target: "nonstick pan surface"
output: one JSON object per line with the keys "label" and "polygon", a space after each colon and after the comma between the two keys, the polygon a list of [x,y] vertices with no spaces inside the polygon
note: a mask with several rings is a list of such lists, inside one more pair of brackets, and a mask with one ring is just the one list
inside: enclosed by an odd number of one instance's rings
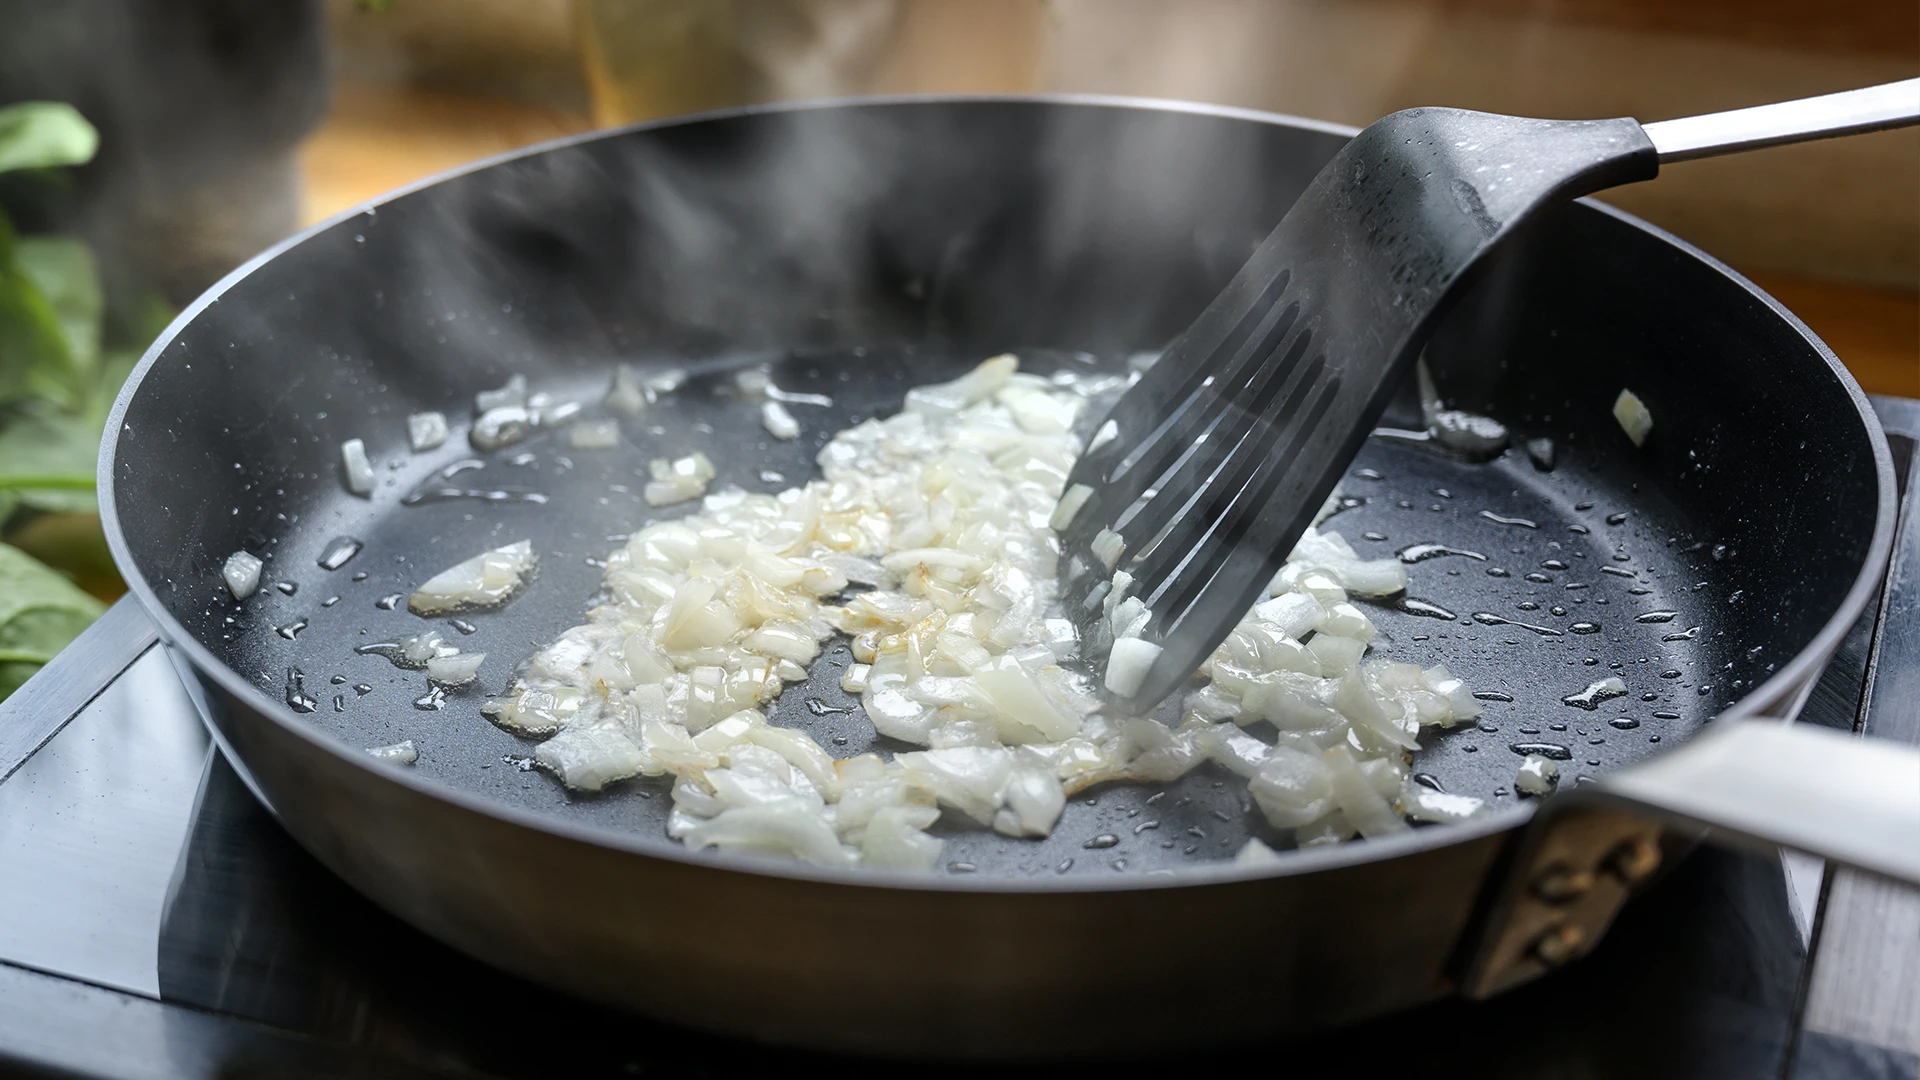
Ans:
{"label": "nonstick pan surface", "polygon": [[[105,518],[124,572],[186,658],[214,686],[223,741],[249,772],[237,728],[266,723],[368,776],[629,857],[632,853],[814,879],[812,870],[690,853],[665,836],[666,788],[645,779],[580,797],[528,766],[532,745],[487,723],[478,708],[533,650],[584,618],[606,553],[636,528],[689,508],[650,509],[638,498],[648,459],[704,450],[726,484],[772,492],[808,479],[814,453],[836,429],[896,410],[904,391],[1010,349],[1033,371],[1112,368],[1164,344],[1230,275],[1345,135],[1265,116],[1103,102],[947,100],[761,110],[580,140],[459,174],[319,228],[237,273],[182,318],[134,377],[110,435]],[[1428,849],[1512,827],[1531,811],[1511,788],[1523,752],[1561,757],[1564,785],[1644,758],[1726,711],[1752,711],[1785,698],[1850,619],[1884,502],[1884,444],[1856,386],[1802,326],[1730,271],[1623,215],[1585,203],[1553,213],[1454,312],[1427,354],[1450,404],[1496,415],[1522,440],[1552,440],[1551,469],[1519,450],[1474,463],[1397,434],[1376,435],[1341,484],[1350,506],[1329,523],[1370,557],[1436,544],[1451,550],[1412,563],[1409,602],[1368,611],[1381,628],[1374,654],[1451,668],[1484,698],[1481,722],[1427,737],[1413,768],[1447,790],[1490,798],[1494,819],[1345,852],[1296,855],[1280,874]],[[1109,785],[1073,798],[1051,839],[1018,841],[946,824],[943,867],[920,887],[1057,892],[1259,876],[1218,866],[1254,834],[1276,843],[1234,779],[1208,767],[1167,788]],[[546,438],[479,455],[464,440],[473,394],[524,373],[533,389],[596,404],[617,361],[688,369],[688,385],[624,427],[617,451],[575,451]],[[542,556],[537,581],[505,610],[426,622],[392,601],[454,561],[523,538]],[[838,687],[843,641],[772,709],[773,723],[810,730],[836,756],[888,750]],[[432,626],[487,658],[476,686],[424,709],[425,677],[356,650]],[[803,437],[777,443],[730,389],[732,371],[766,362],[783,390],[831,397],[832,406],[794,405]],[[257,777],[254,789],[338,869],[355,839],[315,821]],[[432,931],[472,949],[472,929],[428,914],[416,883],[379,884],[342,872]],[[241,547],[268,559],[260,594],[236,604],[220,583],[220,562]],[[381,479],[372,499],[352,497],[340,482],[338,443],[363,438]],[[1609,412],[1623,386],[1649,402],[1657,429],[1644,449],[1631,446]],[[408,452],[405,416],[443,410],[456,432],[439,451]],[[419,763],[399,776],[357,753],[407,738]],[[1610,674],[1625,679],[1629,696],[1586,708],[1562,701]],[[1419,428],[1410,388],[1383,424]],[[328,570],[345,537],[359,550]],[[519,969],[565,983],[535,961]]]}

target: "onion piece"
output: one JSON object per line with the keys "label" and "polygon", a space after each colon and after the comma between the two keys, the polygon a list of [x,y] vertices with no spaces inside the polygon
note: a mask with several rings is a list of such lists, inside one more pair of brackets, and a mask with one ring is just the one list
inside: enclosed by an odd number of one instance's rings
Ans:
{"label": "onion piece", "polygon": [[512,405],[489,409],[480,415],[469,431],[469,441],[477,449],[490,452],[521,441],[531,434],[534,428],[533,418],[524,407]]}
{"label": "onion piece", "polygon": [[1612,413],[1620,427],[1636,447],[1643,447],[1651,432],[1654,422],[1650,411],[1641,399],[1630,389],[1621,389],[1612,407]]}
{"label": "onion piece", "polygon": [[494,607],[509,601],[525,583],[538,563],[529,541],[522,540],[472,557],[434,576],[416,590],[409,598],[409,609],[417,615],[429,616],[454,611]]}
{"label": "onion piece", "polygon": [[476,393],[474,409],[476,415],[483,415],[491,411],[508,407],[520,408],[525,406],[528,400],[527,381],[524,375],[516,373],[509,378],[506,384],[496,390],[484,390]]}
{"label": "onion piece", "polygon": [[259,558],[242,549],[230,555],[223,564],[222,577],[235,600],[245,600],[257,590],[260,583],[263,563]]}
{"label": "onion piece", "polygon": [[609,388],[602,400],[602,406],[610,413],[621,416],[635,417],[641,414],[650,402],[650,397],[633,365],[622,363],[616,366]]}
{"label": "onion piece", "polygon": [[418,753],[414,743],[411,739],[393,744],[366,748],[365,752],[377,760],[399,765],[412,765],[417,761]]}
{"label": "onion piece", "polygon": [[1516,772],[1515,786],[1518,791],[1526,795],[1541,796],[1549,794],[1556,788],[1559,776],[1559,769],[1555,760],[1536,754],[1527,754]]}
{"label": "onion piece", "polygon": [[344,471],[345,485],[351,493],[364,497],[370,496],[374,486],[374,474],[362,440],[355,438],[344,441],[340,448]]}
{"label": "onion piece", "polygon": [[1264,866],[1279,865],[1282,859],[1276,852],[1257,837],[1250,837],[1233,858],[1233,863],[1242,866]]}
{"label": "onion piece", "polygon": [[575,422],[567,431],[569,445],[575,450],[606,450],[618,447],[620,432],[616,421],[602,419]]}
{"label": "onion piece", "polygon": [[473,682],[486,653],[460,653],[448,656],[437,656],[426,660],[425,666],[429,682],[444,687],[460,687]]}
{"label": "onion piece", "polygon": [[409,445],[414,452],[422,452],[438,448],[444,443],[450,433],[445,415],[437,411],[426,411],[409,415],[407,419]]}
{"label": "onion piece", "polygon": [[777,401],[764,401],[761,407],[761,415],[763,426],[774,438],[784,441],[795,440],[800,434],[800,428],[797,421],[786,407]]}
{"label": "onion piece", "polygon": [[1107,690],[1121,697],[1129,697],[1138,692],[1153,664],[1163,652],[1163,647],[1136,637],[1126,637],[1115,641],[1111,648],[1104,676],[1104,684]]}

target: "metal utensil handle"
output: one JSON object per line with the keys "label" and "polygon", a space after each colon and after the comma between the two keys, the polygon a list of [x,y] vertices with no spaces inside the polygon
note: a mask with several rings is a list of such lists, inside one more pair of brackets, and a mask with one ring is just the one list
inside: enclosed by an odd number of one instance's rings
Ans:
{"label": "metal utensil handle", "polygon": [[1749,108],[1643,124],[1643,130],[1655,146],[1661,164],[1784,144],[1912,125],[1920,122],[1920,79],[1911,79],[1877,86]]}
{"label": "metal utensil handle", "polygon": [[1878,739],[1865,739],[1818,726],[1767,720],[1722,720],[1711,725],[1683,746],[1601,779],[1594,792],[1654,810],[1654,816],[1712,829],[1729,835],[1788,847],[1920,885],[1920,749]]}

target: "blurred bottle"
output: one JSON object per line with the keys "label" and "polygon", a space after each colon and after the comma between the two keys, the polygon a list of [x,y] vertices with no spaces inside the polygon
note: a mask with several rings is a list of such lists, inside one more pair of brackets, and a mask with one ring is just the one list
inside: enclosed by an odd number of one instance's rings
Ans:
{"label": "blurred bottle", "polygon": [[1048,0],[577,0],[577,25],[595,122],[604,126],[751,103],[858,94],[969,92],[1031,92],[1041,87],[1049,26]]}
{"label": "blurred bottle", "polygon": [[235,266],[292,231],[298,222],[299,185],[293,150],[326,110],[327,78],[319,0],[91,0],[85,3],[0,0],[0,103],[44,98],[72,103],[101,131],[97,158],[79,170],[72,190],[12,191],[30,205],[8,204],[24,230],[78,232],[94,245],[113,309],[125,310],[131,297],[160,293],[175,305],[186,303]]}

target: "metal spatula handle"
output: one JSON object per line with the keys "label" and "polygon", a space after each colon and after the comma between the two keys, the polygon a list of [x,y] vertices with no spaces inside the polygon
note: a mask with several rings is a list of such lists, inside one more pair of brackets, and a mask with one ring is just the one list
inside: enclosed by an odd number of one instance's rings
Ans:
{"label": "metal spatula handle", "polygon": [[1643,124],[1643,130],[1653,144],[1662,164],[1752,149],[1905,126],[1920,122],[1920,78],[1762,106]]}

